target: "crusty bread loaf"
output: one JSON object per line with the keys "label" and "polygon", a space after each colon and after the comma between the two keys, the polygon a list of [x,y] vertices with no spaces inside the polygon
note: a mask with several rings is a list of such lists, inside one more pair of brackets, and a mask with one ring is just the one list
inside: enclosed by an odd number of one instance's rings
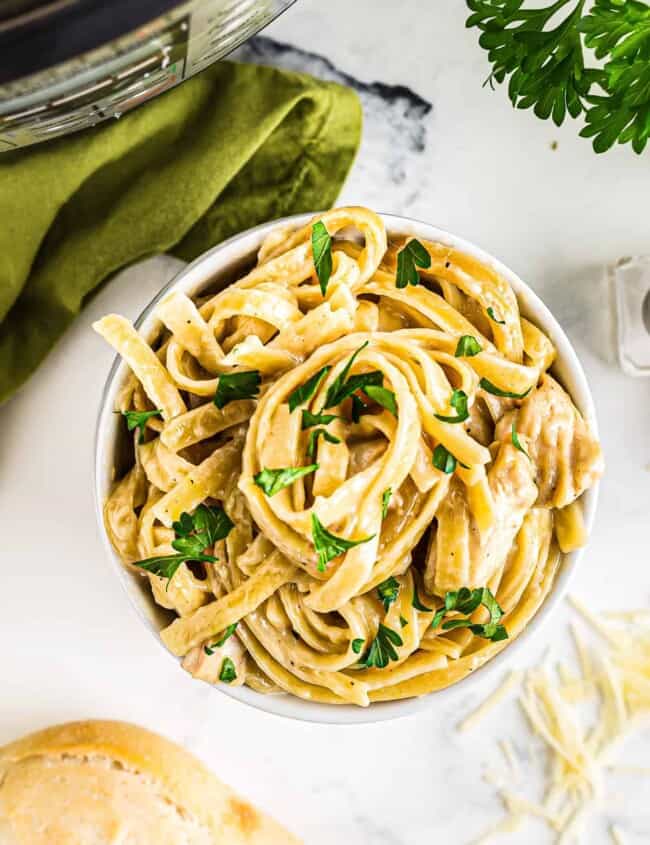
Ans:
{"label": "crusty bread loaf", "polygon": [[140,727],[121,722],[87,721],[55,726],[27,736],[0,749],[0,845],[218,845],[297,845],[298,840],[219,781],[199,760],[175,744]]}

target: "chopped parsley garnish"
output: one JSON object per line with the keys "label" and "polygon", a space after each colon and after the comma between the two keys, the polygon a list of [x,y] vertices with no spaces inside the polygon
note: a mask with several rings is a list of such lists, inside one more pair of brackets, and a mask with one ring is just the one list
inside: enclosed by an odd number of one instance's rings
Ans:
{"label": "chopped parsley garnish", "polygon": [[432,460],[434,467],[446,474],[452,474],[456,468],[457,460],[453,454],[448,451],[442,444],[438,444],[434,450]]}
{"label": "chopped parsley garnish", "polygon": [[467,394],[461,390],[454,390],[450,400],[450,404],[457,412],[457,416],[449,416],[438,414],[433,414],[437,419],[443,422],[455,424],[463,422],[469,418],[468,401]]}
{"label": "chopped parsley garnish", "polygon": [[294,390],[288,397],[287,401],[289,405],[290,412],[293,412],[297,407],[310,400],[331,368],[330,366],[325,366],[308,379],[305,383]]}
{"label": "chopped parsley garnish", "polygon": [[517,399],[523,399],[531,392],[532,387],[527,390],[523,393],[519,394],[512,392],[504,391],[497,387],[485,378],[481,378],[479,385],[485,391],[497,396],[501,397]]}
{"label": "chopped parsley garnish", "polygon": [[342,370],[328,389],[324,405],[324,408],[329,408],[337,405],[360,389],[364,388],[368,385],[382,385],[383,381],[383,374],[378,371],[356,375],[348,379],[348,375],[355,360],[362,350],[366,348],[370,342],[366,341],[353,353]]}
{"label": "chopped parsley garnish", "polygon": [[337,418],[337,415],[331,414],[313,413],[306,409],[302,410],[301,430],[305,430],[313,426],[320,425],[327,425],[335,419]]}
{"label": "chopped parsley garnish", "polygon": [[317,221],[312,227],[311,239],[313,260],[314,265],[319,281],[321,292],[324,297],[326,294],[328,284],[332,271],[332,255],[331,248],[332,240],[325,225],[321,221]]}
{"label": "chopped parsley garnish", "polygon": [[360,654],[364,644],[365,640],[362,638],[356,638],[352,640],[351,645],[352,651],[356,654]]}
{"label": "chopped parsley garnish", "polygon": [[360,397],[353,393],[352,397],[352,403],[351,416],[352,422],[359,423],[361,415],[362,415],[368,411],[368,406],[362,401]]}
{"label": "chopped parsley garnish", "polygon": [[238,621],[227,626],[221,638],[210,646],[204,646],[204,652],[208,655],[214,654],[214,650],[223,646],[226,641],[230,638],[235,631],[238,625]]}
{"label": "chopped parsley garnish", "polygon": [[487,313],[490,319],[494,322],[501,325],[505,325],[507,321],[498,319],[495,314],[494,310],[491,306],[487,308]]}
{"label": "chopped parsley garnish", "polygon": [[338,444],[341,442],[340,438],[333,435],[324,428],[316,428],[310,431],[307,452],[308,456],[312,458],[316,455],[318,443],[318,438],[322,436],[327,442],[334,444]]}
{"label": "chopped parsley garnish", "polygon": [[433,609],[423,605],[419,598],[417,589],[417,585],[414,579],[413,590],[413,596],[411,604],[417,610],[423,612],[431,612]]}
{"label": "chopped parsley garnish", "polygon": [[523,453],[526,457],[530,459],[530,457],[520,442],[518,434],[516,430],[515,422],[513,421],[512,425],[511,434],[511,438],[513,446],[518,450]]}
{"label": "chopped parsley garnish", "polygon": [[392,488],[388,487],[383,493],[382,496],[382,519],[386,518],[390,501],[392,496]]}
{"label": "chopped parsley garnish", "polygon": [[417,267],[424,269],[430,268],[431,264],[431,258],[425,247],[416,239],[412,239],[398,252],[397,259],[397,265],[396,284],[397,288],[406,288],[409,284],[415,286],[419,284],[420,279]]}
{"label": "chopped parsley garnish", "polygon": [[225,683],[230,683],[235,680],[237,677],[235,666],[232,660],[228,657],[224,657],[219,676],[219,680]]}
{"label": "chopped parsley garnish", "polygon": [[[505,625],[500,624],[503,612],[492,593],[487,587],[471,589],[464,587],[457,591],[451,591],[446,594],[444,606],[437,611],[432,622],[431,627],[435,629],[442,623],[442,630],[450,630],[465,627],[478,636],[496,642],[509,638]],[[468,616],[476,610],[481,604],[490,612],[490,619],[488,623],[480,624],[472,622],[470,618],[453,618],[443,622],[447,613],[454,611]]]}
{"label": "chopped parsley garnish", "polygon": [[468,335],[464,335],[459,338],[455,352],[455,357],[471,357],[475,356],[481,352],[482,348],[478,340],[474,336]]}
{"label": "chopped parsley garnish", "polygon": [[314,472],[318,469],[318,464],[313,464],[303,467],[292,467],[271,469],[265,468],[255,475],[253,479],[256,485],[259,487],[270,497],[292,484],[299,478]]}
{"label": "chopped parsley garnish", "polygon": [[143,444],[147,421],[151,418],[163,416],[161,410],[139,411],[130,410],[121,412],[126,419],[128,432],[138,428],[140,431],[139,443]]}
{"label": "chopped parsley garnish", "polygon": [[377,592],[386,612],[389,610],[391,604],[396,601],[400,588],[400,583],[392,576],[391,576],[377,586]]}
{"label": "chopped parsley garnish", "polygon": [[400,615],[399,619],[401,627],[403,628],[407,626],[408,625],[408,621],[404,616]]}
{"label": "chopped parsley garnish", "polygon": [[370,541],[375,535],[357,540],[348,540],[334,535],[323,526],[316,514],[312,512],[311,520],[312,524],[312,541],[319,558],[318,567],[318,571],[325,571],[327,563],[341,554],[354,547]]}
{"label": "chopped parsley garnish", "polygon": [[386,409],[395,416],[397,416],[397,407],[395,394],[388,389],[378,385],[368,384],[364,389],[365,394],[372,400],[376,402]]}
{"label": "chopped parsley garnish", "polygon": [[227,404],[232,401],[237,400],[254,398],[258,396],[261,380],[261,376],[258,370],[238,372],[219,375],[217,390],[213,401],[217,408],[221,409]]}
{"label": "chopped parsley garnish", "polygon": [[388,665],[390,661],[397,661],[399,657],[393,646],[403,646],[403,640],[397,632],[386,626],[380,623],[378,629],[377,634],[365,658],[360,663],[368,668],[384,668]]}
{"label": "chopped parsley garnish", "polygon": [[214,556],[205,554],[205,549],[227,536],[234,525],[222,508],[199,505],[192,516],[184,511],[177,522],[173,523],[175,538],[171,545],[179,553],[165,556],[157,556],[137,562],[135,565],[151,573],[168,579],[168,586],[171,579],[182,563],[194,561],[212,563],[218,559]]}

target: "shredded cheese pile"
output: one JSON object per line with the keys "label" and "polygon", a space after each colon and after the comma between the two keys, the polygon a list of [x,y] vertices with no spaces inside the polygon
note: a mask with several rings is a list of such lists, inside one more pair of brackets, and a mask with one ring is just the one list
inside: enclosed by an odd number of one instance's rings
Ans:
{"label": "shredded cheese pile", "polygon": [[[557,835],[557,842],[563,845],[588,841],[584,836],[588,820],[606,797],[606,771],[630,771],[630,767],[617,766],[614,761],[617,748],[650,712],[650,611],[615,613],[598,617],[577,599],[571,598],[572,605],[599,635],[598,649],[589,645],[579,627],[573,624],[571,628],[577,652],[579,669],[575,673],[563,661],[552,668],[547,663],[524,672],[512,672],[494,693],[457,726],[461,733],[470,730],[512,690],[519,686],[518,701],[534,734],[543,741],[549,754],[543,800],[536,803],[508,788],[518,779],[518,759],[508,739],[499,742],[509,769],[507,788],[490,773],[485,778],[498,787],[498,793],[507,814],[472,844],[490,843],[497,834],[519,830],[530,817],[542,818]],[[614,845],[625,845],[625,836],[617,826],[611,825],[609,834]],[[597,704],[596,719],[587,724],[584,712],[588,704]],[[634,773],[650,774],[650,770],[636,767]]]}

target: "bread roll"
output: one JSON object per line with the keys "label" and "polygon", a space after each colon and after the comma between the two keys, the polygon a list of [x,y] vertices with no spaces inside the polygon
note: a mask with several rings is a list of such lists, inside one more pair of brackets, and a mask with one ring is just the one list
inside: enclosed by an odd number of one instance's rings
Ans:
{"label": "bread roll", "polygon": [[196,757],[169,741],[140,727],[121,722],[85,721],[51,727],[0,748],[0,845],[218,845],[296,845],[300,841],[220,782]]}

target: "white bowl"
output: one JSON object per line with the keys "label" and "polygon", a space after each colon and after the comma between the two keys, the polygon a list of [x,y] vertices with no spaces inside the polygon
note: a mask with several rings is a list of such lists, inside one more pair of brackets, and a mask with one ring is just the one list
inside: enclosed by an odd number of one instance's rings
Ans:
{"label": "white bowl", "polygon": [[[349,705],[331,705],[309,702],[287,694],[263,695],[244,686],[233,688],[219,684],[215,689],[250,706],[286,717],[319,723],[352,724],[383,721],[412,714],[462,693],[468,693],[489,676],[502,671],[522,647],[538,633],[565,596],[583,550],[579,550],[564,557],[549,595],[521,634],[500,653],[475,672],[448,688],[417,698],[371,704],[367,709]],[[427,224],[399,216],[383,214],[388,233],[412,234],[420,238],[449,244],[494,267],[511,285],[517,296],[521,312],[546,333],[555,345],[559,356],[553,370],[570,394],[574,403],[597,432],[595,410],[584,372],[573,348],[559,324],[537,295],[513,272],[479,248],[461,238]],[[115,571],[138,614],[160,643],[159,632],[169,621],[169,614],[156,605],[150,593],[148,581],[126,570],[112,548],[104,527],[102,509],[114,481],[119,464],[120,444],[124,445],[122,420],[113,412],[118,391],[128,373],[128,366],[118,357],[111,367],[102,399],[96,433],[95,490],[97,515],[103,540]],[[156,306],[162,296],[171,290],[179,290],[193,297],[207,289],[217,289],[239,277],[254,260],[257,250],[268,233],[279,225],[305,225],[314,215],[303,214],[261,225],[229,239],[192,262],[161,290],[136,321],[137,328],[147,337],[159,324],[154,315]],[[593,523],[598,495],[597,483],[583,498],[585,523],[589,533]]]}

